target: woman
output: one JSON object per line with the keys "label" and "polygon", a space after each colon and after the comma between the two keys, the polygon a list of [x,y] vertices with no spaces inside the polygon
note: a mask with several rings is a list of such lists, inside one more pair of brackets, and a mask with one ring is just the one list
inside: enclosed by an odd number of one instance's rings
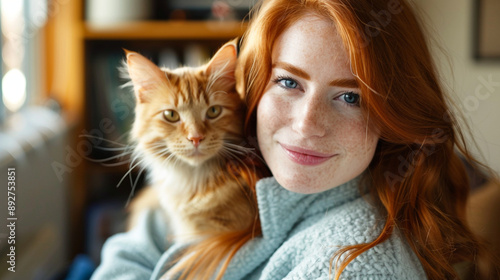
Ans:
{"label": "woman", "polygon": [[[455,279],[457,275],[453,265],[487,256],[481,244],[466,226],[464,209],[469,187],[464,167],[456,153],[456,148],[470,161],[474,161],[468,152],[440,85],[422,32],[411,8],[404,0],[270,0],[264,2],[257,11],[242,42],[238,73],[240,90],[245,93],[249,110],[246,124],[249,140],[254,139],[273,177],[261,179],[256,186],[262,233],[243,246],[232,258],[230,264],[222,269],[225,279],[423,279]],[[121,274],[133,279],[158,279],[171,265],[179,248],[173,245],[166,252],[162,251],[164,230],[156,213],[148,213],[140,225],[130,232],[116,237],[105,246],[103,263],[94,278],[111,279]],[[479,271],[474,265],[472,271],[477,276]],[[487,276],[498,277],[494,270]]]}
{"label": "woman", "polygon": [[[345,257],[335,272],[336,278],[343,271],[349,271],[348,263],[399,235],[419,261],[412,264],[422,268],[429,279],[444,279],[457,278],[452,265],[465,261],[473,262],[484,250],[466,225],[464,215],[469,186],[463,164],[455,152],[456,148],[470,161],[475,162],[465,148],[462,135],[448,107],[446,97],[441,89],[423,32],[411,6],[405,1],[396,0],[384,1],[277,1],[266,1],[248,30],[240,56],[242,75],[246,79],[241,89],[246,92],[249,109],[247,130],[250,135],[257,135],[260,149],[274,177],[284,188],[301,193],[317,193],[336,186],[359,175],[366,184],[384,222],[383,228],[375,238],[343,247],[333,255]],[[311,170],[302,165],[332,155],[331,159]],[[314,16],[317,20],[302,27],[296,23]],[[352,106],[341,108],[335,102],[341,99]],[[343,81],[343,86],[336,86],[330,81]],[[317,28],[329,24],[334,26],[323,30]]]}

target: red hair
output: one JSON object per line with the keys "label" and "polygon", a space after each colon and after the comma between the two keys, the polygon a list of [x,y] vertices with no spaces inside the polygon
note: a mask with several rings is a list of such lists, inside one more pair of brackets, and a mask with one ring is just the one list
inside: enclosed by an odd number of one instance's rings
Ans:
{"label": "red hair", "polygon": [[[477,258],[487,255],[484,246],[470,230],[465,221],[465,206],[470,187],[464,165],[458,155],[457,150],[470,162],[477,162],[468,151],[462,134],[437,77],[437,73],[421,26],[411,6],[404,0],[269,0],[260,4],[243,40],[238,69],[238,89],[246,94],[248,110],[245,127],[248,137],[256,137],[256,109],[270,78],[272,65],[271,55],[273,47],[279,35],[306,13],[314,13],[335,23],[351,62],[351,68],[360,85],[362,110],[369,124],[380,131],[380,139],[376,151],[365,178],[385,220],[385,224],[378,238],[369,243],[347,246],[332,257],[332,265],[336,265],[335,279],[339,279],[341,273],[352,260],[367,250],[387,240],[394,232],[394,227],[400,231],[419,259],[429,279],[457,279],[453,264],[466,261],[477,264]],[[347,256],[343,262],[339,263],[340,255]],[[497,270],[488,277],[499,277]]]}

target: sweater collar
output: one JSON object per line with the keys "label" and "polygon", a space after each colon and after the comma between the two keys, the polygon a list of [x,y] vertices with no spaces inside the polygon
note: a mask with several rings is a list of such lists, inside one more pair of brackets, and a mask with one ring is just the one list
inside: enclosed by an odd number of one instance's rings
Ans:
{"label": "sweater collar", "polygon": [[361,196],[359,189],[359,176],[347,183],[323,192],[314,194],[302,194],[289,191],[282,187],[273,177],[261,179],[256,185],[256,189],[259,212],[262,229],[262,237],[258,237],[250,241],[236,253],[225,273],[224,279],[242,279],[249,273],[258,267],[273,254],[286,239],[295,225],[299,222],[314,214],[325,213],[330,209],[338,207]]}
{"label": "sweater collar", "polygon": [[358,177],[344,184],[323,192],[314,194],[302,194],[292,192],[284,188],[276,181],[274,177],[266,178],[259,181],[256,186],[257,197],[261,222],[262,230],[264,238],[282,238],[286,237],[295,224],[308,216],[327,211],[340,205],[353,200],[361,196],[359,190],[359,175]]}

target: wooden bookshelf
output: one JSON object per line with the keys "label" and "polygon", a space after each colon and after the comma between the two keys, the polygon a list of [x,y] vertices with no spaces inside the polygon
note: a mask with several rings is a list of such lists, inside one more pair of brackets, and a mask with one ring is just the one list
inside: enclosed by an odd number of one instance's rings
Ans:
{"label": "wooden bookshelf", "polygon": [[152,39],[226,39],[236,37],[241,35],[245,29],[247,24],[242,22],[230,21],[225,22],[219,21],[140,21],[138,22],[129,22],[113,25],[101,26],[93,24],[87,22],[83,23],[83,33],[85,39],[96,40],[129,40]]}

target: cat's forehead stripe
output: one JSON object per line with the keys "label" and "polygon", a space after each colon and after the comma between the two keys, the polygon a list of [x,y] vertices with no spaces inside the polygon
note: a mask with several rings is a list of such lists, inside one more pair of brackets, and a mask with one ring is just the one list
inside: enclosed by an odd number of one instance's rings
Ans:
{"label": "cat's forehead stripe", "polygon": [[184,105],[203,104],[207,105],[213,103],[215,99],[221,102],[232,104],[234,98],[231,93],[220,87],[216,77],[208,77],[202,69],[185,68],[181,68],[174,71],[164,70],[166,76],[169,81],[170,87],[167,93],[170,100],[170,103],[177,107]]}
{"label": "cat's forehead stripe", "polygon": [[174,106],[180,106],[181,103],[185,103],[189,101],[190,92],[192,87],[191,84],[191,79],[188,71],[177,71],[169,75],[169,78],[171,87],[170,94],[173,99]]}
{"label": "cat's forehead stripe", "polygon": [[178,83],[177,88],[179,92],[178,93],[183,102],[185,102],[189,104],[193,104],[193,102],[204,102],[208,105],[208,98],[204,92],[205,77],[201,73],[185,72],[181,74],[183,75],[178,78]]}

